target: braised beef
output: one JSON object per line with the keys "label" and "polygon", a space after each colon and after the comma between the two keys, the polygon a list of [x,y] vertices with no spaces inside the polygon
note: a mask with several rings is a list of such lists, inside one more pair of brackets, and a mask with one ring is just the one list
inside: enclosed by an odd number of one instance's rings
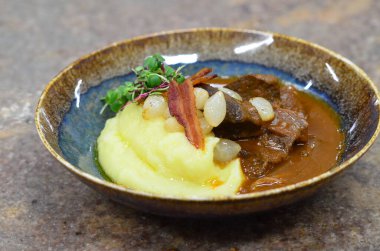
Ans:
{"label": "braised beef", "polygon": [[[243,154],[240,154],[241,164],[242,162],[243,171],[248,177],[252,179],[262,177],[274,167],[274,165],[279,163],[286,159],[291,149],[294,139],[287,137],[283,137],[270,133],[265,133],[255,139],[252,139],[248,141],[237,141],[242,147]],[[245,147],[246,142],[251,145],[249,147]],[[252,142],[254,143],[252,146]]]}
{"label": "braised beef", "polygon": [[247,139],[260,136],[266,132],[265,128],[261,126],[252,124],[251,122],[244,122],[236,124],[237,123],[227,122],[223,122],[222,124],[217,127],[213,129],[214,132],[218,137],[225,138],[232,140],[240,140]]}
{"label": "braised beef", "polygon": [[259,177],[265,176],[273,167],[273,164],[265,161],[262,157],[259,151],[249,151],[244,149],[243,148],[239,154],[239,155],[243,171],[246,177],[250,179],[256,179]]}
{"label": "braised beef", "polygon": [[[301,135],[304,136],[304,131],[306,131],[308,124],[305,117],[304,113],[294,111],[289,109],[277,108],[275,111],[275,117],[273,121],[267,127],[269,131],[277,135],[285,137],[285,136],[294,139],[294,141],[299,139]],[[305,139],[301,138],[301,142]]]}
{"label": "braised beef", "polygon": [[[246,75],[227,85],[226,87],[242,95],[243,101],[239,101],[225,94],[227,105],[227,113],[225,121],[218,127],[214,129],[215,136],[235,140],[242,146],[242,150],[240,154],[243,170],[247,177],[252,179],[262,177],[268,172],[277,164],[285,160],[289,154],[295,142],[307,142],[307,127],[308,129],[307,117],[303,107],[297,96],[298,94],[294,87],[283,85],[279,79],[270,75]],[[256,110],[248,101],[253,97],[262,97],[270,101],[274,109],[275,117],[271,122],[267,123],[262,122]],[[214,94],[218,89],[208,85],[201,85],[201,87],[208,91],[210,95]],[[249,149],[244,147],[245,139],[249,139],[250,143],[254,142],[254,146],[250,145]],[[250,112],[253,108],[254,112]]]}
{"label": "braised beef", "polygon": [[253,97],[262,97],[270,101],[273,106],[277,106],[299,112],[304,112],[301,104],[297,97],[298,95],[296,88],[292,86],[288,85],[284,86],[279,79],[272,75],[254,74],[256,75],[246,75],[229,84],[227,88],[237,92],[242,96],[243,100],[248,100]]}
{"label": "braised beef", "polygon": [[273,76],[269,75],[245,75],[233,82],[226,87],[240,94],[243,99],[247,101],[253,97],[262,97],[266,99],[272,103],[280,101],[280,91],[281,85],[277,78]]}
{"label": "braised beef", "polygon": [[280,94],[281,104],[280,102],[281,107],[287,109],[298,112],[304,113],[304,111],[303,107],[298,98],[298,94],[296,88],[292,86],[282,86],[280,90]]}

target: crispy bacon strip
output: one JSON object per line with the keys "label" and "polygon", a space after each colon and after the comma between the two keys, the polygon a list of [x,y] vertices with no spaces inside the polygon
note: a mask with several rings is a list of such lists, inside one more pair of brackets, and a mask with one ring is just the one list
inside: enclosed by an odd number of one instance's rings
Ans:
{"label": "crispy bacon strip", "polygon": [[184,126],[186,136],[191,144],[193,144],[196,148],[204,150],[204,139],[196,111],[194,91],[193,84],[191,78],[187,78],[182,84],[178,84],[176,81],[172,80],[169,85],[168,94],[168,102],[170,114],[175,117],[180,124]]}
{"label": "crispy bacon strip", "polygon": [[192,81],[196,79],[204,76],[210,73],[211,71],[212,73],[212,69],[210,68],[203,68],[196,73],[189,78],[192,80]]}
{"label": "crispy bacon strip", "polygon": [[193,85],[194,86],[201,83],[206,83],[208,81],[217,77],[217,74],[213,74],[215,75],[200,77],[196,79],[195,79],[192,81]]}
{"label": "crispy bacon strip", "polygon": [[190,77],[191,81],[192,81],[193,85],[194,86],[201,83],[204,83],[212,79],[217,77],[217,74],[209,75],[211,76],[205,76],[213,71],[212,70],[211,68],[203,68],[196,73]]}

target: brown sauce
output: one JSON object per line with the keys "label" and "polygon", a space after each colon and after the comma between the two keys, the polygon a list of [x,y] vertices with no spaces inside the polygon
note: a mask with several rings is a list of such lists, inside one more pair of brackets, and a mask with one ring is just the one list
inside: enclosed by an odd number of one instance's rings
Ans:
{"label": "brown sauce", "polygon": [[[302,143],[295,142],[291,150],[285,160],[260,173],[260,168],[253,168],[255,165],[250,158],[240,158],[242,168],[246,178],[245,182],[241,185],[239,193],[247,193],[271,189],[297,183],[317,176],[327,171],[334,166],[335,166],[343,149],[344,135],[340,129],[340,119],[336,112],[325,102],[308,93],[298,91],[298,99],[302,104],[307,115],[308,129],[308,138],[306,142]],[[235,141],[241,145],[242,149],[241,153],[245,151],[251,153],[256,151],[254,150],[261,146],[256,138]],[[237,79],[235,78],[220,78],[212,80],[212,83],[218,85],[227,85]]]}
{"label": "brown sauce", "polygon": [[[334,110],[327,104],[323,101],[318,99],[310,94],[299,92],[299,98],[303,105],[308,116],[307,120],[309,124],[308,131],[308,142],[300,144],[295,144],[292,149],[286,160],[274,166],[274,168],[260,178],[250,179],[247,171],[248,163],[245,163],[242,157],[242,168],[247,178],[243,185],[241,186],[240,193],[247,193],[255,191],[261,191],[297,183],[317,176],[327,171],[336,164],[342,150],[344,139],[344,135],[340,130],[340,119]],[[242,148],[252,151],[257,145],[256,140],[248,140],[244,141],[238,141]]]}

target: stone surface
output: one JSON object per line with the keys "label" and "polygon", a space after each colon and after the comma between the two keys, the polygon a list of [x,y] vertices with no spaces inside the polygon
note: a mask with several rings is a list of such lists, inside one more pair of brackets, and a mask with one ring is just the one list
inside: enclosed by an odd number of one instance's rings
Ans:
{"label": "stone surface", "polygon": [[313,197],[293,205],[269,212],[239,218],[211,220],[175,219],[147,215],[119,205],[104,198],[80,182],[59,165],[44,148],[36,133],[33,120],[33,112],[39,95],[47,82],[64,67],[78,57],[113,42],[138,35],[172,29],[210,26],[248,28],[285,33],[318,43],[347,57],[364,69],[379,87],[380,79],[380,2],[373,0],[302,1],[298,0],[280,1],[271,0],[253,1],[246,0],[200,1],[193,0],[179,1],[120,1],[48,1],[0,0],[0,205],[0,250],[123,250],[127,249],[150,250],[221,250],[286,249],[375,250],[380,248],[380,203],[379,140],[360,161]]}

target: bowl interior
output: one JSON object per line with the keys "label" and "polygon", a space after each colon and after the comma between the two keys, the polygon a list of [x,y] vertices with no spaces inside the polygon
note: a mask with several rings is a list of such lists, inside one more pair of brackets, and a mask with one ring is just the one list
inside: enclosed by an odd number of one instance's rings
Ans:
{"label": "bowl interior", "polygon": [[379,118],[379,101],[373,85],[363,72],[347,60],[326,50],[299,40],[268,33],[209,29],[162,34],[150,37],[145,37],[119,43],[80,59],[53,79],[43,94],[37,112],[37,120],[44,138],[53,151],[68,162],[85,172],[101,179],[106,179],[99,170],[94,159],[96,140],[106,121],[112,114],[99,114],[102,104],[101,99],[109,88],[115,87],[135,76],[130,73],[130,68],[140,64],[145,56],[159,52],[166,56],[169,64],[187,64],[183,71],[187,76],[206,66],[213,68],[216,73],[223,76],[240,75],[251,73],[272,74],[300,88],[319,96],[333,106],[342,119],[342,129],[346,134],[346,145],[340,163],[345,162],[360,151],[377,131]]}
{"label": "bowl interior", "polygon": [[[132,72],[124,75],[114,77],[103,81],[98,85],[90,89],[72,101],[70,108],[64,117],[59,127],[58,138],[58,144],[63,154],[68,161],[82,170],[95,176],[102,179],[107,179],[96,161],[96,140],[104,126],[107,119],[115,115],[107,109],[101,116],[99,113],[103,105],[101,99],[109,89],[114,88],[122,84],[126,81],[134,80],[135,75]],[[306,89],[307,83],[298,80],[290,74],[275,68],[270,68],[259,64],[234,61],[208,60],[207,61],[200,61],[188,64],[183,70],[184,75],[192,75],[202,68],[207,67],[213,68],[215,73],[221,76],[236,76],[248,74],[269,74],[277,76],[287,83],[297,86],[299,89],[311,92],[315,95],[323,99],[334,107],[334,104],[328,96],[313,87]]]}

